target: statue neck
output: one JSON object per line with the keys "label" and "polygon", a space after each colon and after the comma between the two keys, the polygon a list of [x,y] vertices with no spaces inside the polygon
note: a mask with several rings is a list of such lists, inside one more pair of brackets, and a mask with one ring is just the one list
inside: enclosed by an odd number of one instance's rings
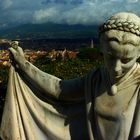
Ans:
{"label": "statue neck", "polygon": [[136,69],[137,65],[137,63],[135,63],[133,67],[126,73],[121,77],[118,78],[112,77],[111,76],[108,71],[108,75],[110,80],[111,85],[117,85],[124,81],[125,80],[131,75],[132,75],[133,71]]}

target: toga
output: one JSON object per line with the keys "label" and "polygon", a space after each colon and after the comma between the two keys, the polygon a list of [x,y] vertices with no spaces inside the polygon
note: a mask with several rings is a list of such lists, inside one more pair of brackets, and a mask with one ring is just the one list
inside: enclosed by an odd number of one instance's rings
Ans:
{"label": "toga", "polygon": [[[24,72],[14,68],[12,65],[10,69],[6,100],[3,115],[0,132],[0,135],[3,140],[133,140],[140,139],[140,72],[140,68],[139,64],[135,64],[133,68],[115,85],[117,89],[117,93],[113,94],[111,91],[112,86],[109,77],[108,73],[105,67],[98,68],[97,70],[92,71],[86,75],[82,77],[74,79],[68,80],[62,80],[56,77],[43,72],[38,69],[29,62],[27,68],[31,72],[30,76]],[[43,82],[45,86],[41,88],[39,82]],[[58,96],[55,98],[53,95]]]}

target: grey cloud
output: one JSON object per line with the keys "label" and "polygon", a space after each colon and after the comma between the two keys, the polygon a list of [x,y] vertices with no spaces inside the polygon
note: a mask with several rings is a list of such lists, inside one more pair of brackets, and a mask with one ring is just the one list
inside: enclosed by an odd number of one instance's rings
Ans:
{"label": "grey cloud", "polygon": [[8,7],[12,6],[13,3],[12,0],[2,0],[4,1],[0,1],[0,7],[2,10],[5,9],[10,8]]}
{"label": "grey cloud", "polygon": [[137,0],[21,0],[1,0],[0,3],[0,27],[4,27],[9,26],[13,24],[35,23],[41,23],[50,22],[57,23],[78,24],[85,24],[83,25],[92,24],[99,24],[105,20],[108,17],[117,12],[124,11],[129,11],[138,14],[140,13],[139,6],[140,2]]}
{"label": "grey cloud", "polygon": [[93,0],[82,0],[82,4],[76,5],[70,6],[72,5],[58,4],[52,4],[47,7],[45,8],[47,9],[36,10],[33,17],[34,21],[34,23],[49,22],[47,21],[58,23],[77,24],[98,24],[104,21],[107,16],[109,16],[114,13],[117,12],[121,11],[125,9],[125,5],[123,2],[124,6],[122,6],[122,0],[118,1],[113,0],[113,2],[106,0],[99,0],[101,1]]}
{"label": "grey cloud", "polygon": [[[81,4],[85,2],[85,0],[46,0],[42,1],[42,4],[48,5],[49,4],[62,4],[69,5],[67,4],[77,5]],[[86,0],[89,1],[96,1],[94,0]]]}
{"label": "grey cloud", "polygon": [[34,11],[38,9],[43,7],[40,0],[39,1],[29,0],[21,0],[23,1],[17,0],[0,0],[0,14],[1,12],[0,17],[0,28],[8,27],[17,25],[21,24],[30,23],[32,22],[32,19]]}
{"label": "grey cloud", "polygon": [[137,3],[139,1],[137,0],[129,0],[126,2],[131,3]]}

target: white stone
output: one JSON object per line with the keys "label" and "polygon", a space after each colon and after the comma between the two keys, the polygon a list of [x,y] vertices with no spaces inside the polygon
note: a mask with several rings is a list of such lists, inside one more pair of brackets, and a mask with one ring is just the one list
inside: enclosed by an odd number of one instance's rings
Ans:
{"label": "white stone", "polygon": [[[32,140],[54,140],[58,139],[63,140],[72,140],[76,139],[79,140],[83,139],[98,140],[119,140],[140,139],[140,75],[138,74],[140,71],[140,66],[136,61],[140,53],[140,37],[133,33],[136,31],[128,32],[118,30],[114,30],[110,28],[110,30],[103,32],[100,36],[100,42],[101,50],[104,56],[105,66],[90,73],[84,77],[68,80],[63,80],[49,74],[43,72],[30,63],[25,59],[23,50],[18,46],[9,48],[21,73],[12,66],[10,71],[8,88],[6,101],[1,126],[0,135],[3,140],[21,140],[25,139]],[[108,21],[112,20],[123,21],[130,21],[140,27],[140,18],[134,14],[123,12],[122,13],[118,13],[112,16]],[[131,43],[129,42],[139,42],[139,44]],[[109,89],[113,95],[108,94]]]}

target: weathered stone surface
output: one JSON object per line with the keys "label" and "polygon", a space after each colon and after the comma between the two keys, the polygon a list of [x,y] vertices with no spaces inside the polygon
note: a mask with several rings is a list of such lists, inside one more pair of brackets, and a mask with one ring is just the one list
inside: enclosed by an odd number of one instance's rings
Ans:
{"label": "weathered stone surface", "polygon": [[[100,42],[101,50],[104,55],[105,66],[93,71],[85,76],[76,79],[68,80],[62,80],[56,77],[43,72],[34,66],[25,59],[23,51],[19,46],[10,48],[10,52],[11,52],[17,65],[12,66],[10,71],[7,95],[1,128],[1,137],[5,140],[9,139],[14,140],[32,139],[35,140],[54,140],[58,139],[63,140],[82,140],[80,139],[89,140],[125,140],[140,139],[140,66],[136,61],[140,55],[140,35],[134,27],[140,27],[140,18],[132,13],[126,13],[124,12],[113,15],[104,25],[101,29],[100,36]],[[130,22],[132,26],[128,26]]]}

